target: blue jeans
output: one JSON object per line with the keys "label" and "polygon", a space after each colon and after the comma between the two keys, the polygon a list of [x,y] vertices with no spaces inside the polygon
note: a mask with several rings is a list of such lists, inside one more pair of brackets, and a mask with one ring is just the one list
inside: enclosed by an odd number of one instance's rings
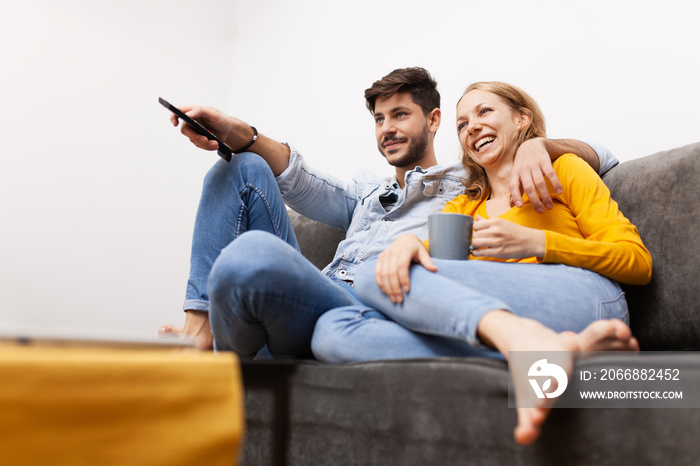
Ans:
{"label": "blue jeans", "polygon": [[208,311],[216,350],[232,350],[243,356],[254,356],[265,346],[274,357],[312,358],[310,343],[315,321],[326,309],[359,304],[351,287],[333,282],[302,256],[275,178],[266,162],[256,154],[245,153],[234,156],[230,163],[220,160],[214,165],[205,178],[202,195],[196,218],[193,238],[190,273],[184,306],[185,310]]}
{"label": "blue jeans", "polygon": [[628,323],[628,312],[624,294],[617,283],[588,270],[557,264],[517,264],[475,260],[467,261],[434,260],[439,272],[433,273],[418,265],[413,265],[410,271],[411,289],[401,304],[393,304],[377,285],[374,276],[375,259],[359,267],[355,283],[359,299],[368,306],[364,309],[335,309],[323,315],[316,324],[312,349],[318,359],[331,362],[342,362],[392,358],[414,358],[448,356],[499,356],[494,351],[483,346],[477,338],[477,326],[482,316],[491,310],[504,309],[520,316],[535,319],[557,332],[568,331],[579,332],[592,322],[599,319],[618,318]]}

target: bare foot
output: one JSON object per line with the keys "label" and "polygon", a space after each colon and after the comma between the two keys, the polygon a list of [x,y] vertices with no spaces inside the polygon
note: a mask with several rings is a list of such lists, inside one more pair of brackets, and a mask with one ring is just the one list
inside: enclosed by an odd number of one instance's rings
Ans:
{"label": "bare foot", "polygon": [[604,320],[594,322],[576,336],[577,351],[632,351],[636,352],[640,350],[638,342],[632,335],[631,329],[623,322],[616,319]]}
{"label": "bare foot", "polygon": [[[619,320],[603,320],[594,322],[578,334],[571,332],[557,333],[536,321],[500,311],[494,311],[484,316],[479,325],[479,335],[482,340],[495,347],[508,359],[508,351],[556,351],[566,355],[567,361],[557,363],[566,371],[567,375],[571,375],[576,351],[639,351],[639,345],[628,326]],[[517,407],[518,423],[514,431],[515,441],[523,445],[531,444],[540,436],[541,427],[546,420],[555,402],[553,398],[544,398],[537,407]],[[513,380],[515,389],[517,406],[519,387],[526,380]]]}
{"label": "bare foot", "polygon": [[186,314],[187,315],[184,327],[167,324],[161,327],[158,331],[159,335],[170,336],[189,336],[195,338],[195,347],[200,350],[213,350],[213,338],[210,327],[208,313],[206,312],[188,310]]}
{"label": "bare foot", "polygon": [[[575,352],[588,351],[639,351],[639,345],[637,341],[632,335],[630,328],[620,320],[600,320],[592,323],[578,334],[571,332],[563,332],[557,335],[552,341],[545,337],[539,342],[538,347],[530,348],[530,350],[550,350],[544,346],[563,349],[568,347],[569,362],[562,366],[569,377],[572,373],[574,360],[576,356]],[[539,407],[518,408],[518,424],[514,431],[514,436],[517,442],[523,445],[531,444],[538,438],[541,432],[541,427],[547,418],[555,402],[555,399],[545,399]]]}

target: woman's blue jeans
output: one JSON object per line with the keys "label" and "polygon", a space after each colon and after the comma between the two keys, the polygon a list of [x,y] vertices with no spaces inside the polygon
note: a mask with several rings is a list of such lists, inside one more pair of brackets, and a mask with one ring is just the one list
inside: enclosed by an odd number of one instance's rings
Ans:
{"label": "woman's blue jeans", "polygon": [[358,304],[351,287],[333,282],[302,256],[275,178],[266,162],[256,154],[245,153],[234,156],[230,163],[219,160],[205,177],[202,195],[196,217],[192,247],[190,272],[184,306],[185,310],[208,311],[216,349],[234,351],[243,356],[254,356],[265,346],[274,357],[312,358],[310,343],[316,319],[326,310]]}
{"label": "woman's blue jeans", "polygon": [[355,283],[358,296],[367,307],[363,309],[334,309],[323,315],[317,323],[312,346],[317,359],[334,362],[358,361],[385,358],[413,358],[447,356],[499,356],[494,351],[481,345],[477,337],[477,327],[482,316],[491,310],[504,309],[517,315],[534,319],[558,332],[567,331],[579,332],[595,320],[615,318],[628,322],[628,311],[624,294],[617,283],[588,270],[557,264],[518,264],[476,260],[464,261],[434,260],[439,272],[433,273],[419,265],[412,265],[410,272],[411,289],[400,304],[393,304],[375,283],[374,270],[376,259],[359,266]]}

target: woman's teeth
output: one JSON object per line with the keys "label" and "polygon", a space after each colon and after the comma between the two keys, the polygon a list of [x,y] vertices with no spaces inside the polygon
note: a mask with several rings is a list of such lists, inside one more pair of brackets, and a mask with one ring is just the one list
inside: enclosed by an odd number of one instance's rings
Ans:
{"label": "woman's teeth", "polygon": [[478,153],[483,147],[484,147],[495,140],[495,137],[486,137],[481,139],[475,143],[475,148]]}

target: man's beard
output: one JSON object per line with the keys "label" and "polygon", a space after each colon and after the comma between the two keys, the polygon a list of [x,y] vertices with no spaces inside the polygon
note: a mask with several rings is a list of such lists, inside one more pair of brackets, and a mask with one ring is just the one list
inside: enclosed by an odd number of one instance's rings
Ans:
{"label": "man's beard", "polygon": [[388,160],[387,155],[384,150],[380,150],[391,166],[402,168],[415,165],[424,155],[428,144],[429,136],[429,126],[426,125],[423,132],[416,139],[411,142],[405,155],[399,159],[391,161]]}

